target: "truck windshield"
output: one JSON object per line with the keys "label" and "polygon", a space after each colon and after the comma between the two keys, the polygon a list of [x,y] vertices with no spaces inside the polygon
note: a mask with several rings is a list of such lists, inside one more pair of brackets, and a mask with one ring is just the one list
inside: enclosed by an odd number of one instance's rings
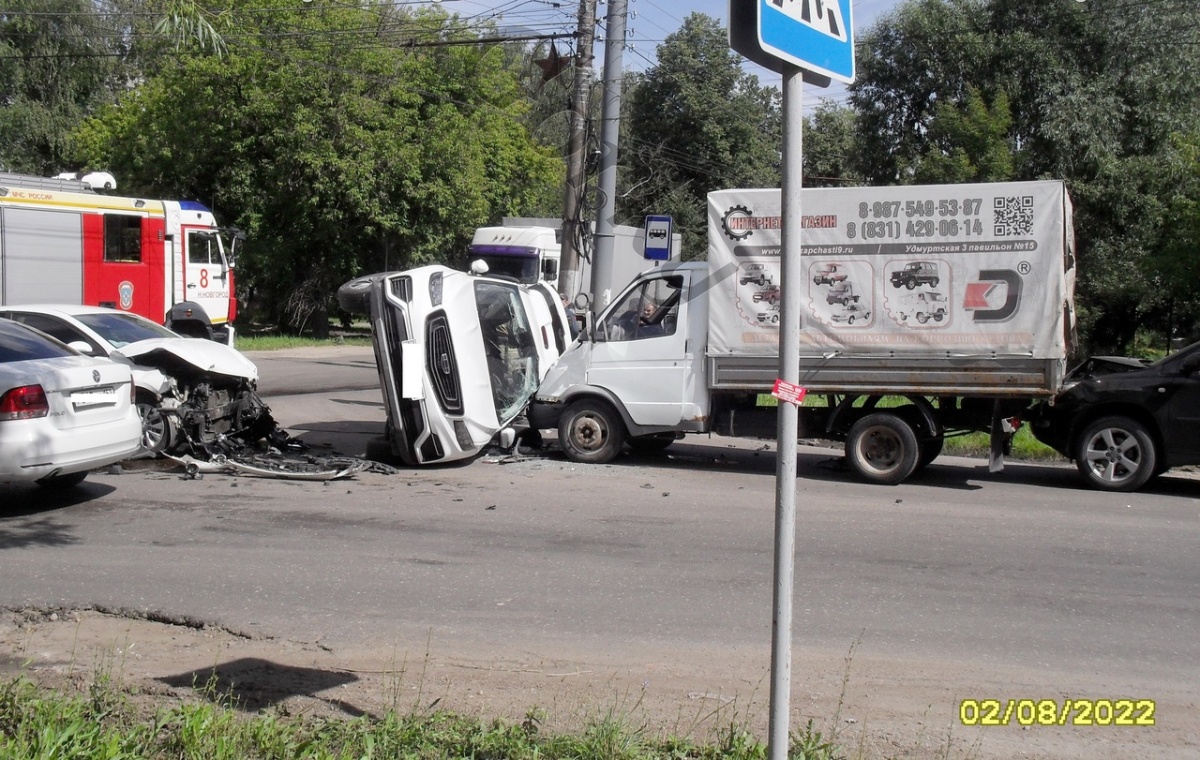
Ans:
{"label": "truck windshield", "polygon": [[528,317],[516,287],[504,284],[482,281],[475,283],[477,307],[487,363],[491,390],[498,419],[505,424],[518,415],[536,390],[538,383],[538,371],[534,338]]}
{"label": "truck windshield", "polygon": [[537,282],[539,278],[539,260],[536,254],[518,253],[496,250],[503,247],[477,246],[471,249],[471,260],[482,260],[488,265],[488,275],[494,276],[498,275],[511,277],[524,284],[531,284]]}

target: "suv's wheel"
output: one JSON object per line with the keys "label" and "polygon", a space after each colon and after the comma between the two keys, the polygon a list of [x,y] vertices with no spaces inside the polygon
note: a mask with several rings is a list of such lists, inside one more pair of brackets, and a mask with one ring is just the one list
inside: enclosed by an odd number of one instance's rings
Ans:
{"label": "suv's wheel", "polygon": [[1086,428],[1077,441],[1074,456],[1077,468],[1091,486],[1101,490],[1125,492],[1138,489],[1148,481],[1156,470],[1157,453],[1152,438],[1144,425],[1130,418],[1110,415],[1095,421]]}
{"label": "suv's wheel", "polygon": [[606,463],[614,459],[621,450],[626,436],[622,420],[610,404],[597,399],[585,399],[570,404],[564,411],[559,424],[559,443],[566,456],[573,461],[589,463]]}
{"label": "suv's wheel", "polygon": [[909,290],[914,290],[917,284],[915,278],[910,277],[905,279],[905,287]]}
{"label": "suv's wheel", "polygon": [[892,413],[872,413],[857,421],[850,429],[846,443],[846,456],[853,469],[869,482],[888,485],[899,484],[917,468],[920,447],[915,432],[909,423]]}

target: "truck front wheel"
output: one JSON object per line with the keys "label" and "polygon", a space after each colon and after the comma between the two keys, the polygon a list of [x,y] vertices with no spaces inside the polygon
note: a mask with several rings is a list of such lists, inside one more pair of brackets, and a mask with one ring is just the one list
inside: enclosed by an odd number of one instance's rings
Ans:
{"label": "truck front wheel", "polygon": [[1091,487],[1101,490],[1123,492],[1137,490],[1155,474],[1157,457],[1153,440],[1144,425],[1130,418],[1118,416],[1100,418],[1087,427],[1077,441],[1074,458],[1078,469]]}
{"label": "truck front wheel", "polygon": [[565,409],[559,423],[559,443],[567,458],[577,462],[602,464],[612,461],[621,451],[625,438],[623,422],[610,404],[597,399],[587,399],[574,402]]}
{"label": "truck front wheel", "polygon": [[894,414],[886,413],[873,413],[862,418],[851,427],[846,443],[846,456],[853,469],[865,480],[876,484],[891,485],[900,483],[917,468],[920,447],[915,432],[909,423]]}

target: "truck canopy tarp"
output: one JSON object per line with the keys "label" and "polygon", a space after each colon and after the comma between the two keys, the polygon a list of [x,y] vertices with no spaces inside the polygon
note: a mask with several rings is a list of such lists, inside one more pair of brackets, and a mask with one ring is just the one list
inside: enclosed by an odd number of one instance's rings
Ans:
{"label": "truck canopy tarp", "polygon": [[[782,284],[781,194],[777,189],[723,190],[709,193],[709,267],[714,303],[729,303],[731,308],[710,308],[709,355],[778,355],[778,325],[758,314],[768,307],[766,299],[754,297],[767,281],[802,290],[801,355],[987,356],[1066,360],[1068,338],[1073,330],[1074,250],[1071,201],[1061,181],[954,185],[802,190],[802,268]],[[833,264],[846,278],[834,283],[828,275]],[[770,279],[759,278],[764,268]]]}

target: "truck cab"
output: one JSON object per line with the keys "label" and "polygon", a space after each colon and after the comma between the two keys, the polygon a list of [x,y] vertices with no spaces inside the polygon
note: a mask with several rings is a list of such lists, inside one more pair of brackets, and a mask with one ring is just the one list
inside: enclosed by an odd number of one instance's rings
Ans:
{"label": "truck cab", "polygon": [[676,431],[702,432],[708,429],[709,397],[704,373],[708,317],[707,263],[703,262],[671,263],[639,276],[593,320],[547,373],[530,408],[530,422],[539,429],[558,428],[560,444],[572,460],[603,463],[618,455],[627,442],[635,448],[660,448],[676,439]]}
{"label": "truck cab", "polygon": [[527,227],[484,227],[476,230],[469,248],[469,262],[482,261],[487,265],[487,272],[492,276],[508,277],[528,286],[542,280],[554,288],[558,287],[561,252],[561,244],[558,230],[550,227],[531,226]]}

